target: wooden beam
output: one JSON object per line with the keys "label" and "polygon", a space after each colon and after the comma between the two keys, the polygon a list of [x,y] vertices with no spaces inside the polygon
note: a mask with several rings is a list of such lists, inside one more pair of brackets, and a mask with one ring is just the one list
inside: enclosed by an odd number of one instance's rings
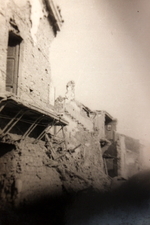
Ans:
{"label": "wooden beam", "polygon": [[[33,142],[33,144],[35,144],[39,141],[38,140],[42,139],[45,135],[45,132],[46,134],[52,127],[53,126],[54,126],[56,122],[54,118],[53,123],[50,127],[46,127],[41,133]],[[47,132],[46,131],[47,129]]]}
{"label": "wooden beam", "polygon": [[64,127],[62,127],[62,131],[64,140],[66,150],[67,150],[67,146],[66,137],[64,129]]}
{"label": "wooden beam", "polygon": [[15,120],[17,120],[13,123],[12,121],[12,124],[7,130],[5,133],[6,134],[15,126],[24,115],[28,110],[24,111],[25,110],[20,110],[20,114],[22,114],[20,116],[16,118],[15,116]]}
{"label": "wooden beam", "polygon": [[0,107],[0,112],[4,109],[7,104],[7,101],[5,104]]}
{"label": "wooden beam", "polygon": [[21,139],[26,139],[24,138],[28,135],[29,137],[29,135],[35,128],[38,124],[37,123],[41,121],[44,116],[43,115],[39,117],[38,117],[35,121],[29,128],[28,130],[27,128],[27,130],[24,134]]}
{"label": "wooden beam", "polygon": [[3,129],[0,133],[0,134],[4,133],[8,133],[12,128],[22,117],[25,113],[25,111],[23,114],[23,110],[20,110],[8,123]]}

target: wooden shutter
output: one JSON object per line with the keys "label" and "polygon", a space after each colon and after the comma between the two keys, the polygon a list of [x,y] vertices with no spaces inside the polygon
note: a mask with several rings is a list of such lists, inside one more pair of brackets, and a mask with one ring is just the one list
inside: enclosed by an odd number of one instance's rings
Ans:
{"label": "wooden shutter", "polygon": [[6,75],[7,73],[6,78],[6,90],[14,93],[17,94],[18,78],[18,74],[19,52],[19,44],[11,40],[11,42],[9,39],[7,54],[7,68]]}

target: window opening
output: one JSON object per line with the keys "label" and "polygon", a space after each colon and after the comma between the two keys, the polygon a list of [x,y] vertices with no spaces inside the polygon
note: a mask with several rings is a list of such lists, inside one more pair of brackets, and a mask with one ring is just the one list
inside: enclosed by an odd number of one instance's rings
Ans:
{"label": "window opening", "polygon": [[6,91],[13,92],[11,93],[17,94],[18,82],[18,78],[19,60],[20,44],[22,40],[22,38],[21,37],[12,32],[9,32],[8,46],[7,55],[7,62],[6,79]]}

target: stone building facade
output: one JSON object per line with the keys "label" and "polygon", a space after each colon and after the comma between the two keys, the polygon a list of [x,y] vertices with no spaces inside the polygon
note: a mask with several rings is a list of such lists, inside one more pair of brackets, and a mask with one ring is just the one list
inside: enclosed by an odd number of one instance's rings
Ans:
{"label": "stone building facade", "polygon": [[45,5],[41,0],[35,1],[20,1],[18,0],[10,1],[6,0],[4,5],[1,2],[1,16],[0,20],[2,27],[2,33],[0,46],[1,58],[1,66],[0,64],[1,71],[0,75],[1,83],[1,92],[7,91],[12,93],[27,101],[40,107],[42,106],[45,107],[50,104],[54,103],[53,95],[51,85],[51,72],[49,56],[50,56],[50,49],[51,43],[55,36],[57,31],[61,29],[60,28],[62,23],[61,15],[60,17],[57,7],[54,10],[54,5],[52,1],[44,1]]}

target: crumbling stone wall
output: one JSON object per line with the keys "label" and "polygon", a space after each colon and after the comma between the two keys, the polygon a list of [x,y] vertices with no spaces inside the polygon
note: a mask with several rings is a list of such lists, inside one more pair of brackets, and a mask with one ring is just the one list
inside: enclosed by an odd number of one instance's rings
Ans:
{"label": "crumbling stone wall", "polygon": [[[71,177],[70,179],[66,179],[66,183],[64,180],[64,185],[68,189],[76,190],[85,189],[89,187],[92,187],[99,190],[104,190],[104,187],[108,187],[109,182],[108,177],[104,174],[104,170],[102,157],[102,153],[99,142],[96,135],[93,133],[84,130],[81,124],[76,123],[76,125],[73,120],[73,125],[71,128],[71,121],[66,129],[66,133],[68,133],[67,141],[68,149],[75,149],[75,151],[70,154],[66,155],[68,157],[63,159],[67,168],[64,168]],[[69,122],[71,118],[70,119],[68,118]]]}
{"label": "crumbling stone wall", "polygon": [[[56,100],[57,105],[56,106],[58,111],[62,112],[62,106],[64,110],[63,116],[69,123],[69,125],[65,127],[65,132],[67,147],[70,150],[75,150],[68,153],[63,158],[63,164],[62,161],[59,167],[59,171],[63,171],[62,173],[63,181],[63,186],[67,189],[74,191],[91,187],[104,190],[104,186],[108,186],[109,181],[108,177],[104,174],[104,166],[102,156],[102,151],[100,146],[100,142],[98,134],[92,128],[88,130],[88,126],[85,126],[81,119],[79,117],[86,119],[85,115],[80,114],[81,109],[78,105],[74,99],[69,103],[63,103]],[[89,122],[89,125],[92,125],[92,121],[87,117],[87,121]],[[69,107],[73,108],[73,110],[69,110]]]}
{"label": "crumbling stone wall", "polygon": [[[74,191],[81,190],[91,187],[101,190],[107,189],[110,183],[108,176],[104,173],[104,164],[102,156],[102,150],[100,145],[100,141],[99,134],[94,128],[93,123],[94,122],[93,118],[89,116],[90,111],[87,107],[87,112],[83,113],[83,108],[86,108],[82,104],[76,101],[74,97],[75,96],[74,81],[67,83],[66,89],[67,89],[65,98],[59,96],[59,97],[55,102],[55,109],[59,113],[63,115],[65,119],[69,122],[69,125],[65,127],[65,132],[67,148],[69,151],[62,159],[57,169],[60,173],[62,177],[63,182],[63,186],[64,186],[66,190]],[[72,87],[68,88],[69,84]]]}
{"label": "crumbling stone wall", "polygon": [[45,146],[45,142],[41,141],[40,140],[37,144],[33,144],[34,138],[29,138],[21,142],[17,142],[14,144],[1,144],[0,171],[0,199],[5,203],[17,206],[20,203],[25,204],[44,197],[50,196],[53,194],[62,194],[62,183],[60,178],[60,174],[56,170],[56,169],[50,166],[51,164],[50,160],[47,154],[47,149]]}
{"label": "crumbling stone wall", "polygon": [[47,166],[50,165],[50,160],[47,154],[47,150],[45,146],[45,142],[41,141],[40,140],[37,144],[33,144],[34,139],[30,139],[28,138],[25,142],[24,140],[22,151],[22,155],[20,159],[21,161],[22,174],[21,175],[22,185],[22,189],[20,199],[20,201],[25,203],[30,201],[37,200],[37,199],[49,196],[53,194],[61,193],[62,191],[62,184],[60,179],[59,174],[53,167]]}
{"label": "crumbling stone wall", "polygon": [[[23,127],[28,125],[22,121],[17,123],[14,127],[11,134],[7,134],[1,137],[1,141],[8,144],[11,144],[14,148],[6,154],[8,159],[7,158],[8,167],[12,167],[11,174],[7,173],[7,169],[5,166],[3,171],[2,169],[2,174],[0,182],[3,190],[9,190],[9,199],[10,203],[16,205],[20,203],[25,204],[46,196],[49,196],[55,194],[61,194],[65,192],[74,192],[92,187],[99,190],[103,190],[107,187],[108,188],[110,181],[104,171],[102,156],[102,151],[100,147],[99,137],[98,137],[97,133],[88,131],[83,125],[69,114],[64,114],[65,119],[69,122],[68,126],[62,128],[62,132],[58,132],[61,127],[55,127],[55,129],[47,129],[47,134],[40,140],[34,141],[38,134],[36,132],[41,129],[39,125],[30,135],[23,138],[18,131],[23,131]],[[5,154],[0,157],[1,162],[6,162]],[[4,201],[8,201],[8,196],[2,196]],[[9,180],[3,184],[3,180]]]}
{"label": "crumbling stone wall", "polygon": [[[1,86],[1,91],[5,91],[6,75],[6,66],[8,38],[9,31],[13,31],[23,39],[20,45],[19,67],[18,76],[18,89],[17,94],[20,98],[24,99],[33,104],[40,106],[47,106],[48,103],[52,104],[52,94],[54,97],[54,93],[52,93],[50,88],[51,84],[51,73],[49,57],[50,51],[50,45],[54,37],[53,29],[48,19],[48,14],[46,8],[42,2],[38,0],[37,3],[38,8],[35,8],[36,6],[33,1],[16,1],[9,0],[4,3],[6,4],[1,3],[0,10],[0,21],[2,25],[0,44],[0,54],[2,58],[0,66],[1,71],[0,75],[1,81],[0,88]],[[37,27],[33,31],[33,26]],[[44,29],[44,35],[42,34]]]}
{"label": "crumbling stone wall", "polygon": [[[92,187],[99,190],[103,190],[107,187],[108,188],[110,182],[105,174],[104,175],[100,147],[94,135],[82,130],[84,129],[78,124],[76,127],[76,132],[73,132],[71,138],[66,138],[68,147],[67,151],[64,149],[59,153],[59,144],[56,150],[54,151],[54,159],[51,154],[51,150],[46,146],[46,142],[41,140],[35,143],[33,138],[28,138],[22,141],[18,141],[12,145],[10,151],[6,152],[5,148],[2,150],[5,154],[0,157],[1,174],[0,179],[1,200],[16,206],[19,204],[25,204],[50,196],[57,194],[61,194],[65,192],[72,193]],[[66,135],[68,131],[66,127],[65,131]],[[7,150],[9,149],[7,145]]]}

